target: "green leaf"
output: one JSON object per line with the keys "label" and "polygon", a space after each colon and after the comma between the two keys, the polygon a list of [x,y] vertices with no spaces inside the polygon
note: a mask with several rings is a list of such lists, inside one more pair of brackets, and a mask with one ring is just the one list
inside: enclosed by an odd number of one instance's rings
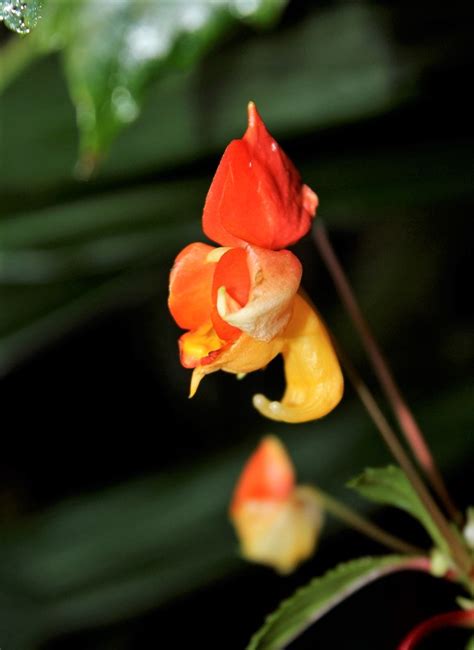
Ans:
{"label": "green leaf", "polygon": [[[344,5],[315,11],[293,26],[285,26],[264,38],[255,37],[247,39],[244,47],[227,47],[216,57],[206,59],[205,65],[179,75],[168,75],[152,86],[140,120],[119,139],[104,167],[104,174],[124,174],[125,150],[132,156],[138,169],[166,166],[173,160],[190,158],[220,149],[233,138],[242,134],[246,127],[245,105],[249,99],[256,100],[272,133],[279,138],[352,121],[390,109],[404,100],[419,74],[418,68],[401,62],[392,46],[383,15],[372,8],[356,5]],[[144,138],[144,133],[157,134],[156,110],[169,128],[160,130],[160,147],[156,146],[156,136]],[[140,137],[140,159],[133,153]],[[197,96],[197,105],[182,99]],[[223,70],[232,70],[232,75],[223,75]],[[337,164],[339,173],[345,165]]]}
{"label": "green leaf", "polygon": [[[78,124],[81,132],[82,172],[86,173],[94,162],[108,147],[119,131],[138,117],[147,87],[155,79],[172,70],[184,70],[193,65],[238,22],[247,22],[261,28],[273,24],[287,0],[265,0],[232,2],[201,0],[189,2],[162,0],[124,0],[120,2],[104,2],[100,0],[64,0],[48,4],[41,36],[43,50],[63,49],[65,68],[71,94],[76,107]],[[157,126],[162,123],[158,115]]]}
{"label": "green leaf", "polygon": [[22,35],[27,34],[36,26],[38,21],[41,16],[41,12],[43,5],[43,0],[0,0],[0,21],[3,21],[8,28],[17,33]]}
{"label": "green leaf", "polygon": [[405,511],[418,520],[424,527],[431,537],[434,543],[443,551],[448,551],[445,541],[431,517],[423,505],[403,471],[398,467],[390,465],[384,468],[366,468],[364,472],[350,481],[347,485],[366,498],[375,502],[394,506]]}
{"label": "green leaf", "polygon": [[[79,0],[73,4],[62,1],[49,4],[34,44],[36,53],[61,49],[65,63],[69,88],[75,104],[83,138],[82,152],[90,151],[92,157],[128,124],[133,114],[140,110],[140,119],[120,137],[103,170],[108,177],[166,168],[210,152],[220,150],[245,127],[245,105],[250,98],[256,100],[273,132],[281,137],[356,120],[389,110],[407,99],[419,76],[420,61],[402,59],[392,45],[384,14],[371,7],[352,5],[318,9],[294,25],[284,27],[262,39],[260,34],[248,35],[243,49],[239,43],[226,45],[216,58],[207,57],[204,65],[196,65],[210,48],[239,22],[231,4],[212,3],[215,28],[213,32],[210,23],[194,33],[176,34],[176,43],[168,53],[130,68],[124,68],[123,49],[126,45],[124,30],[130,29],[140,18],[139,2],[132,23],[122,14],[131,1],[101,4],[113,11],[114,29],[107,32],[109,25],[91,23],[86,10],[91,1]],[[49,120],[61,133],[58,142],[53,138],[55,150],[50,150],[50,156],[63,155],[64,161],[48,161],[58,174],[71,172],[71,148],[76,145],[69,132],[64,139],[65,110],[61,102],[48,102]],[[28,97],[35,95],[41,108],[50,91],[56,93],[59,78],[39,79],[44,71],[35,69],[28,80]],[[278,17],[282,1],[261,0],[255,13],[241,18],[247,22],[254,17],[260,25],[270,24],[269,16]],[[33,134],[17,130],[14,140],[17,147],[26,136],[28,148],[41,135],[35,127]],[[158,12],[163,2],[146,3],[145,10]],[[13,110],[14,119],[29,103],[23,99]],[[34,183],[48,171],[40,167],[32,176]],[[31,111],[23,128],[31,129]],[[24,156],[20,164],[22,181],[24,177]],[[10,114],[8,97],[4,121]],[[169,8],[186,3],[167,3]],[[11,175],[11,161],[5,170]],[[233,74],[223,75],[223,70],[230,70]],[[347,166],[337,164],[338,171]]]}
{"label": "green leaf", "polygon": [[468,642],[466,646],[465,650],[474,650],[474,636],[472,636]]}
{"label": "green leaf", "polygon": [[413,564],[417,560],[404,558],[397,556],[385,556],[376,558],[369,557],[355,560],[344,563],[320,577],[314,579],[306,586],[296,591],[294,595],[282,602],[278,609],[267,618],[263,626],[253,637],[246,650],[278,650],[285,647],[311,625],[352,594],[368,584],[390,573],[405,569],[416,568]]}

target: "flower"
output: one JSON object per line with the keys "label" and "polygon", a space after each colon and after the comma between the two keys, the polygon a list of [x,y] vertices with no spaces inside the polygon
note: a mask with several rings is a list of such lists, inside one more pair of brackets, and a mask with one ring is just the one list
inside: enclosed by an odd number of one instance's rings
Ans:
{"label": "flower", "polygon": [[271,566],[281,573],[288,573],[313,554],[317,543],[323,519],[321,504],[317,493],[313,488],[305,486],[295,486],[294,468],[288,455],[282,444],[276,437],[269,436],[264,438],[243,469],[235,490],[230,509],[230,517],[240,541],[242,555],[248,560]]}
{"label": "flower", "polygon": [[208,193],[203,214],[203,230],[221,246],[216,248],[202,243],[191,243],[177,257],[170,275],[169,309],[177,324],[187,331],[179,340],[180,358],[184,367],[193,369],[190,396],[194,395],[203,376],[221,370],[239,375],[263,368],[279,354],[283,355],[287,387],[281,402],[270,401],[262,395],[254,395],[254,405],[262,414],[275,420],[299,422],[321,417],[334,408],[342,396],[343,382],[339,365],[326,330],[315,310],[298,291],[302,273],[301,264],[294,254],[280,248],[299,239],[309,228],[318,202],[315,194],[301,182],[298,172],[267,131],[254,105],[249,103],[249,127],[241,140],[234,140],[226,149]]}

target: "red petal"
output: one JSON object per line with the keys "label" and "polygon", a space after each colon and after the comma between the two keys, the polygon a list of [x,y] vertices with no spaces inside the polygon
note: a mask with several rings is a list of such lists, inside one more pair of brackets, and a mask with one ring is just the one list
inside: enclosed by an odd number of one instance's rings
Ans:
{"label": "red petal", "polygon": [[317,196],[308,186],[302,185],[300,176],[293,164],[268,132],[252,101],[249,105],[249,122],[247,131],[242,139],[232,141],[225,151],[215,175],[206,199],[203,215],[203,229],[207,236],[224,246],[242,246],[245,242],[265,248],[276,250],[292,245],[308,232],[318,204]]}
{"label": "red petal", "polygon": [[182,250],[176,259],[170,275],[170,293],[168,302],[170,311],[178,325],[184,329],[197,329],[210,320],[212,308],[212,280],[216,266],[215,262],[208,262],[207,257],[214,248],[208,245],[200,243],[192,243]]}
{"label": "red petal", "polygon": [[258,448],[250,458],[244,468],[237,485],[231,507],[232,512],[242,503],[251,500],[284,500],[290,495],[294,487],[295,481],[293,466],[285,449],[277,438],[270,436],[264,438]]}
{"label": "red petal", "polygon": [[299,287],[302,273],[302,267],[297,257],[287,250],[275,251],[247,245],[247,263],[251,286],[246,305],[225,315],[221,310],[220,315],[229,324],[248,334],[255,339],[268,342],[275,338],[287,325],[291,317],[292,308],[296,293]]}
{"label": "red petal", "polygon": [[216,266],[213,278],[212,293],[213,306],[212,315],[212,320],[215,330],[221,339],[228,340],[234,340],[242,333],[239,329],[228,324],[219,316],[216,305],[218,291],[221,287],[225,287],[227,295],[241,307],[246,304],[249,296],[250,286],[250,277],[247,262],[247,252],[242,248],[233,248],[225,253],[220,259]]}

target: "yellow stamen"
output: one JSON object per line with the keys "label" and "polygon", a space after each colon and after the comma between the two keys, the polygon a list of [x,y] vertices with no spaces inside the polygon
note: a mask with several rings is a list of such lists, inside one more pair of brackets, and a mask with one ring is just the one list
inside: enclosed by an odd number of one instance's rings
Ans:
{"label": "yellow stamen", "polygon": [[224,342],[219,338],[210,322],[208,322],[195,331],[188,332],[182,336],[180,340],[181,344],[181,355],[186,366],[193,366],[195,362],[204,358],[212,352],[220,349]]}

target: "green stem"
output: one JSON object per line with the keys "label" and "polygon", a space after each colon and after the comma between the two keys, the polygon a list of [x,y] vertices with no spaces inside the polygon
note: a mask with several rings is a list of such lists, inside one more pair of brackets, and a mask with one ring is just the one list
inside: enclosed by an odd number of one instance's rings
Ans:
{"label": "green stem", "polygon": [[352,288],[331,244],[323,224],[319,218],[314,231],[314,240],[333,280],[340,297],[359,335],[363,345],[369,357],[382,388],[394,412],[400,427],[419,464],[453,520],[459,523],[462,522],[462,516],[451,499],[441,474],[421,430],[401,393],[387,362],[359,306]]}
{"label": "green stem", "polygon": [[382,529],[375,524],[360,515],[339,501],[315,487],[322,502],[324,509],[354,529],[364,534],[368,537],[393,550],[398,553],[413,555],[426,555],[426,552],[419,548],[406,542]]}
{"label": "green stem", "polygon": [[340,347],[334,341],[336,349],[347,374],[358,395],[392,454],[404,471],[423,504],[433,519],[451,552],[452,558],[461,574],[468,575],[472,565],[471,557],[466,549],[452,529],[421,479],[414,464],[406,453],[398,438],[379,407],[374,397]]}

